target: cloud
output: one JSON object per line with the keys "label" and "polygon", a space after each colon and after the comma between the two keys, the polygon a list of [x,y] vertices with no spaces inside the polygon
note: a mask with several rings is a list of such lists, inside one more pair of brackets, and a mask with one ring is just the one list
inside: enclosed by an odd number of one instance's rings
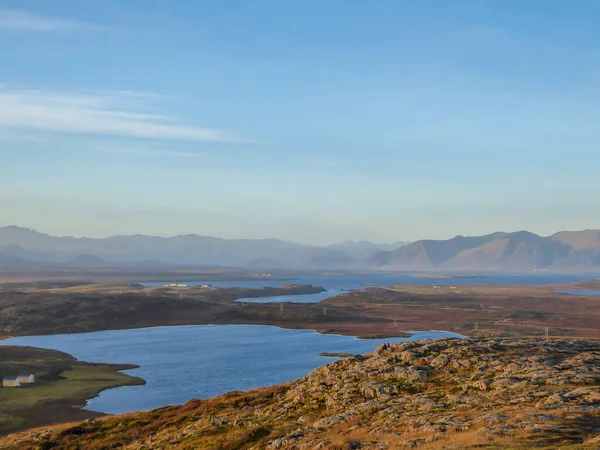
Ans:
{"label": "cloud", "polygon": [[0,30],[22,30],[40,32],[44,32],[67,31],[81,29],[100,29],[101,27],[94,25],[54,18],[38,16],[25,11],[0,8]]}
{"label": "cloud", "polygon": [[152,148],[142,148],[113,146],[109,144],[101,147],[92,147],[92,150],[105,153],[144,156],[167,156],[173,158],[204,158],[204,154],[196,152],[177,151]]}
{"label": "cloud", "polygon": [[174,116],[152,112],[154,105],[149,103],[155,100],[147,93],[137,96],[129,92],[88,93],[84,92],[62,92],[23,90],[13,90],[0,87],[0,132],[4,130],[21,130],[101,136],[207,142],[252,142],[230,131],[187,125]]}

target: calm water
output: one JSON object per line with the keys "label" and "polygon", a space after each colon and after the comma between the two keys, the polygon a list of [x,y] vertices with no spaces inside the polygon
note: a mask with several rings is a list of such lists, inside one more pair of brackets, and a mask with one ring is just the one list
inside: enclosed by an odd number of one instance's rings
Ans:
{"label": "calm water", "polygon": [[600,296],[600,291],[596,290],[571,290],[563,291],[565,290],[560,290],[555,292],[572,295],[593,296]]}
{"label": "calm water", "polygon": [[[363,353],[371,351],[383,342],[388,342],[457,336],[450,333],[432,331],[416,333],[408,339],[360,340],[355,338],[335,335],[323,335],[309,330],[285,330],[270,326],[236,325],[205,325],[201,326],[163,327],[129,330],[107,331],[79,334],[23,337],[0,341],[0,345],[25,345],[62,350],[83,361],[136,364],[142,367],[127,372],[147,380],[146,386],[124,387],[105,391],[88,403],[88,409],[110,413],[118,413],[155,408],[171,404],[181,404],[192,398],[207,398],[234,390],[243,390],[277,384],[299,378],[332,359],[318,356],[320,352],[338,352]],[[328,289],[325,293],[243,300],[265,302],[315,302],[346,291],[364,288],[364,284],[382,285],[399,283],[453,285],[503,284],[518,285],[555,284],[571,282],[592,278],[592,276],[536,274],[492,275],[458,278],[424,278],[409,274],[357,274],[338,276],[303,276],[286,280],[269,279],[246,281],[213,282],[209,280],[186,283],[192,285],[207,283],[219,287],[256,287],[267,286],[278,287],[292,283],[311,284]],[[141,283],[148,286],[160,285],[164,283]]]}
{"label": "calm water", "polygon": [[[592,275],[556,274],[530,274],[488,274],[476,276],[467,276],[460,278],[426,278],[415,276],[417,274],[353,274],[337,276],[301,276],[284,280],[278,280],[266,278],[261,280],[214,282],[209,280],[198,282],[186,282],[190,286],[208,283],[216,287],[239,287],[258,288],[263,286],[278,287],[293,283],[302,284],[310,284],[323,287],[328,291],[319,294],[297,295],[274,297],[239,299],[239,301],[250,302],[317,302],[332,296],[336,296],[344,292],[360,289],[364,289],[365,285],[413,284],[430,285],[528,285],[551,284],[560,284],[594,278]],[[159,286],[170,281],[166,280],[162,282],[139,283],[146,286]]]}
{"label": "calm water", "polygon": [[364,340],[338,335],[323,335],[309,330],[286,330],[271,326],[239,325],[203,325],[197,326],[163,327],[130,330],[104,331],[80,334],[21,337],[0,341],[0,345],[23,345],[61,350],[87,362],[132,363],[142,367],[125,372],[146,379],[147,384],[143,386],[123,387],[105,391],[88,403],[87,409],[109,413],[119,413],[151,409],[171,404],[181,404],[192,398],[207,398],[234,390],[242,390],[278,384],[300,378],[319,366],[331,362],[332,358],[320,357],[319,352],[338,352],[361,353],[370,352],[382,343],[459,336],[449,333],[436,331],[415,333],[411,338]]}

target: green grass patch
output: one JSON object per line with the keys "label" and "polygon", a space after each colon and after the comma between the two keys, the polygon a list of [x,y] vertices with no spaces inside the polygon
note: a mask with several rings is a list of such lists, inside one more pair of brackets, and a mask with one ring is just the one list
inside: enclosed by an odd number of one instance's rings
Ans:
{"label": "green grass patch", "polygon": [[70,355],[56,351],[28,347],[9,346],[0,348],[0,376],[13,376],[19,373],[30,373],[35,375],[37,382],[14,388],[0,387],[0,435],[4,435],[17,431],[33,427],[60,422],[66,422],[84,419],[95,415],[81,410],[87,400],[96,396],[103,390],[119,386],[144,384],[144,380],[124,374],[118,371],[135,367],[131,366],[86,363],[78,361]]}
{"label": "green grass patch", "polygon": [[140,380],[118,372],[112,367],[108,365],[79,363],[74,363],[72,368],[61,373],[61,378],[56,381],[41,380],[31,385],[24,385],[18,388],[0,388],[0,408],[5,409],[21,408],[45,401],[69,399],[82,400],[95,396],[102,390],[112,387],[135,384],[139,384]]}

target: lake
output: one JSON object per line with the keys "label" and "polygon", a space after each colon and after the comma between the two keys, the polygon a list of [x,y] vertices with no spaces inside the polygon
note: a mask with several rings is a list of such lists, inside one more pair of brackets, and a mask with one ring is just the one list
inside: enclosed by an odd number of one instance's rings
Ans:
{"label": "lake", "polygon": [[[64,351],[83,361],[134,364],[142,367],[126,372],[147,380],[146,386],[124,387],[105,391],[88,403],[87,409],[109,413],[119,413],[151,409],[171,404],[181,404],[192,398],[207,398],[235,390],[244,390],[287,382],[301,377],[333,359],[318,356],[322,352],[366,353],[383,343],[446,337],[459,335],[436,331],[415,333],[411,338],[364,340],[338,335],[324,335],[308,330],[287,330],[270,326],[248,325],[203,325],[198,326],[163,327],[128,330],[104,331],[80,334],[22,337],[0,341],[0,345],[26,345]],[[363,289],[365,284],[380,285],[398,284],[447,285],[522,285],[559,284],[590,279],[590,275],[510,274],[471,276],[459,278],[425,278],[410,274],[348,274],[339,276],[305,275],[283,280],[265,278],[260,280],[215,282],[209,280],[186,283],[192,285],[207,283],[217,287],[244,287],[255,288],[263,286],[279,287],[290,283],[307,284],[324,287],[328,291],[318,294],[298,295],[264,298],[239,299],[248,302],[315,302],[350,290]],[[165,283],[139,283],[153,287]]]}
{"label": "lake", "polygon": [[24,345],[59,350],[70,354],[83,361],[113,363],[136,364],[139,368],[124,372],[145,379],[148,383],[143,386],[130,386],[107,390],[88,402],[87,409],[108,413],[120,413],[150,409],[173,404],[181,404],[193,398],[207,398],[235,390],[244,390],[278,384],[303,377],[315,368],[332,361],[332,358],[318,356],[322,352],[366,353],[373,350],[382,343],[461,336],[441,331],[417,332],[409,338],[399,338],[364,340],[346,336],[320,334],[314,331],[281,329],[273,326],[247,325],[200,325],[92,332],[79,334],[19,337],[0,341],[0,345]]}
{"label": "lake", "polygon": [[600,291],[598,290],[560,290],[555,292],[565,294],[572,295],[593,296],[600,296]]}
{"label": "lake", "polygon": [[[238,301],[249,302],[291,302],[304,303],[317,302],[352,290],[363,289],[368,285],[412,284],[427,285],[528,285],[561,284],[595,278],[590,275],[534,273],[520,274],[478,274],[452,278],[444,277],[422,277],[417,274],[398,273],[390,274],[371,274],[321,275],[304,275],[283,280],[265,278],[257,280],[233,281],[210,281],[182,282],[191,286],[209,284],[215,287],[238,287],[257,288],[265,286],[274,287],[279,287],[289,284],[310,284],[323,287],[326,291],[318,294],[296,295],[270,297],[237,299]],[[139,284],[146,286],[160,286],[171,281],[167,279],[163,282],[140,282]]]}

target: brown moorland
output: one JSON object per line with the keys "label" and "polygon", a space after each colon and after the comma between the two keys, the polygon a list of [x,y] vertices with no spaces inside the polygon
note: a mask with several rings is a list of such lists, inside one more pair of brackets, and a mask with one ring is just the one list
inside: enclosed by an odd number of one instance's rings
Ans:
{"label": "brown moorland", "polygon": [[320,302],[332,308],[353,306],[364,318],[383,317],[392,320],[380,330],[385,334],[392,328],[415,331],[437,329],[452,331],[467,335],[544,336],[547,328],[550,336],[577,337],[600,337],[600,296],[566,294],[559,291],[600,290],[600,280],[589,280],[583,282],[560,285],[519,286],[471,285],[399,285],[367,289],[363,291],[346,293]]}
{"label": "brown moorland", "polygon": [[405,285],[373,288],[346,293],[317,303],[265,303],[237,302],[239,298],[272,296],[319,292],[323,289],[311,286],[293,285],[281,288],[244,288],[156,287],[152,288],[135,285],[66,283],[62,285],[4,285],[0,293],[0,335],[6,336],[82,332],[99,330],[171,325],[216,324],[261,324],[292,328],[314,329],[324,333],[333,333],[363,337],[405,336],[405,332],[438,329],[471,335],[544,336],[547,328],[550,336],[579,337],[600,337],[600,296],[560,294],[559,290],[596,289],[600,284],[596,279],[575,284],[547,286],[462,286]]}

